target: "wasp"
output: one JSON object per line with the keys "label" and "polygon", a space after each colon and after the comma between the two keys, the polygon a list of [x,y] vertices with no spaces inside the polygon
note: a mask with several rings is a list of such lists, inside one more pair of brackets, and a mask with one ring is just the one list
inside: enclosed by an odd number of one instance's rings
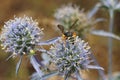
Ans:
{"label": "wasp", "polygon": [[79,20],[77,20],[70,26],[70,30],[69,31],[65,31],[64,28],[64,26],[63,25],[59,25],[57,26],[60,30],[62,33],[62,39],[65,40],[69,40],[73,45],[74,43],[74,41],[76,37],[77,36],[75,32],[71,31],[71,30],[77,22]]}

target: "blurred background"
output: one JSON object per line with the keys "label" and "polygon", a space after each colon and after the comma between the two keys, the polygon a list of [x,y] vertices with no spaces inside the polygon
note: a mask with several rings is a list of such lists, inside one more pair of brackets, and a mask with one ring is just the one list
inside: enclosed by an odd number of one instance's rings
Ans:
{"label": "blurred background", "polygon": [[[56,9],[63,5],[69,4],[70,3],[74,4],[80,7],[80,9],[84,9],[85,13],[86,12],[92,9],[99,0],[0,0],[0,29],[3,27],[4,23],[5,22],[9,20],[14,18],[14,16],[24,16],[24,15],[33,17],[33,19],[38,21],[41,28],[44,28],[44,31],[45,35],[44,40],[50,39],[61,35],[60,31],[55,27],[57,26],[52,25],[52,23],[54,20],[54,19],[53,15]],[[0,80],[28,80],[30,79],[30,75],[34,72],[34,70],[30,64],[28,59],[25,57],[22,63],[22,65],[20,69],[19,74],[17,77],[15,74],[15,67],[18,60],[15,60],[18,58],[11,58],[10,60],[6,61],[6,58],[10,55],[2,50],[0,50]],[[107,48],[108,50],[107,44],[108,38],[91,35],[87,35],[87,40],[89,43],[95,56],[99,63],[101,67],[103,67],[106,75],[107,77],[107,73],[108,67],[107,69],[108,63],[108,53]],[[113,73],[116,73],[120,71],[120,41],[116,40],[113,40]],[[95,15],[94,17],[97,18],[101,18],[101,17],[106,19],[106,21],[98,23],[95,28],[98,29],[102,29],[108,31],[109,16],[107,12],[104,10],[99,10]],[[114,32],[116,34],[120,36],[120,22],[119,24],[120,18],[120,12],[116,12],[118,13],[115,13]],[[84,77],[88,80],[98,80],[95,78],[98,78],[98,72],[95,70],[90,70],[84,73],[85,75]],[[57,78],[59,77],[55,77],[48,80],[63,80],[59,78]]]}

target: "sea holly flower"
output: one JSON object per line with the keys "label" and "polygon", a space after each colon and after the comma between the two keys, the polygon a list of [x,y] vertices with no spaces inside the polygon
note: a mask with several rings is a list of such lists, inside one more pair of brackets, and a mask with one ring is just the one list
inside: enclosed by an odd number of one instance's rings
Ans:
{"label": "sea holly flower", "polygon": [[119,0],[99,0],[101,1],[101,5],[106,8],[109,9],[116,10],[120,11],[120,4]]}
{"label": "sea holly flower", "polygon": [[6,52],[9,52],[13,54],[9,57],[18,56],[20,56],[20,59],[17,64],[16,69],[16,73],[18,72],[22,59],[23,55],[30,55],[30,61],[35,69],[36,69],[37,72],[40,73],[39,66],[40,66],[37,62],[34,56],[35,53],[38,48],[36,47],[40,41],[43,35],[43,33],[42,29],[38,27],[38,23],[31,18],[33,17],[29,17],[26,16],[22,17],[15,17],[15,19],[7,21],[2,29],[2,31],[0,37],[1,44],[3,48]]}
{"label": "sea holly flower", "polygon": [[[73,23],[73,22],[81,17],[83,19],[82,22],[84,20],[85,22],[84,16],[83,18],[83,14],[79,14],[83,12],[81,11],[79,11],[79,7],[75,6],[74,7],[70,4],[66,6],[62,6],[61,8],[57,9],[54,15],[54,16],[56,19],[60,24],[65,26],[65,29],[69,29],[69,28]],[[81,23],[79,22],[75,25],[77,26]]]}
{"label": "sea holly flower", "polygon": [[[91,59],[90,56],[92,54],[90,50],[90,46],[83,40],[82,40],[77,36],[74,41],[74,44],[70,42],[70,40],[68,39],[65,41],[61,39],[54,44],[53,45],[50,49],[49,53],[48,53],[51,58],[51,61],[49,61],[56,65],[56,67],[59,72],[59,74],[63,74],[65,79],[66,80],[73,74],[80,76],[77,76],[75,77],[80,78],[81,78],[80,75],[79,74],[80,69],[81,70],[94,69],[99,69],[103,70],[103,68],[99,66],[90,64],[95,61]],[[81,79],[77,79],[79,80]]]}
{"label": "sea holly flower", "polygon": [[25,16],[23,18],[19,17],[18,19],[16,16],[14,20],[11,20],[7,21],[2,29],[2,31],[0,39],[2,44],[1,44],[5,50],[6,52],[10,52],[14,54],[15,55],[21,55],[28,54],[26,55],[30,54],[30,51],[34,50],[35,46],[39,43],[41,39],[43,34],[42,29],[41,30],[38,26],[38,24],[35,20],[34,22],[30,16],[30,18]]}
{"label": "sea holly flower", "polygon": [[[65,30],[72,30],[76,32],[78,36],[83,37],[85,36],[85,34],[90,32],[94,24],[98,22],[104,20],[102,19],[96,19],[96,20],[92,18],[95,13],[95,10],[91,12],[86,13],[82,10],[79,10],[81,9],[77,6],[72,6],[72,4],[68,4],[67,6],[62,6],[62,7],[57,9],[54,15],[54,16],[56,20],[57,24],[63,25]],[[76,24],[73,26],[71,25],[77,20]]]}

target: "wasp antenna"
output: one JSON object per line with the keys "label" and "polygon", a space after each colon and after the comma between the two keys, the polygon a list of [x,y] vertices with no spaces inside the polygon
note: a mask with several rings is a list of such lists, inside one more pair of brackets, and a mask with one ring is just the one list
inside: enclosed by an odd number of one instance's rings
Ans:
{"label": "wasp antenna", "polygon": [[74,27],[72,26],[76,26],[75,25],[78,21],[80,19],[76,19],[74,23],[70,26],[70,30],[71,29]]}

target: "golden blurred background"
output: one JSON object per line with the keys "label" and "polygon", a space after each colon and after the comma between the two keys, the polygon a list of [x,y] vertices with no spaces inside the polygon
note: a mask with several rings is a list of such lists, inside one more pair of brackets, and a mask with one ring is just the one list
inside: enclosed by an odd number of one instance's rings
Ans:
{"label": "golden blurred background", "polygon": [[[38,21],[40,26],[40,27],[44,28],[44,31],[45,35],[44,40],[45,40],[58,36],[60,36],[59,31],[56,27],[57,26],[52,25],[52,23],[54,20],[53,13],[54,15],[55,10],[61,6],[62,5],[70,3],[75,4],[78,6],[80,6],[80,9],[84,9],[85,13],[86,12],[92,9],[99,0],[0,0],[0,28],[2,28],[4,24],[4,22],[8,21],[9,19],[13,19],[15,15],[16,16],[24,16],[24,15],[33,17],[33,19]],[[30,78],[30,76],[34,70],[31,65],[30,66],[29,60],[25,60],[28,58],[24,58],[22,65],[20,69],[19,74],[17,77],[15,74],[15,67],[18,60],[15,60],[18,58],[9,59],[11,60],[6,61],[6,59],[9,55],[9,53],[6,53],[2,50],[0,50],[0,80],[29,80]],[[87,38],[90,45],[95,56],[99,63],[105,70],[104,69],[106,76],[107,74],[108,60],[108,56],[107,47],[108,39],[104,37],[95,36],[91,35],[87,35]],[[120,70],[120,41],[116,40],[112,40],[114,41],[113,46],[113,72],[119,72]],[[106,19],[106,21],[98,23],[96,26],[96,29],[99,29],[108,30],[109,15],[108,14],[105,10],[99,10],[94,17],[97,18],[101,18],[101,17]],[[120,17],[120,12],[118,12],[116,13],[115,14],[114,33],[118,34],[120,37],[120,23],[119,25]],[[86,80],[98,80],[95,78],[98,78],[98,72],[95,70],[91,70],[87,72],[85,72],[85,78],[89,78]],[[56,77],[52,78],[48,80],[61,80],[60,78]]]}

